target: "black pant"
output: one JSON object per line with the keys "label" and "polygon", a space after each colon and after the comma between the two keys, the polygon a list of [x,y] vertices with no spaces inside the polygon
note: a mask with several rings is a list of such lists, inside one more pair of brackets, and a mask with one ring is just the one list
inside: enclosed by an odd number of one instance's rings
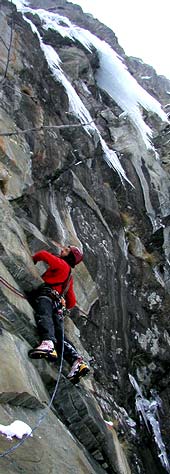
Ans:
{"label": "black pant", "polygon": [[[59,315],[55,304],[52,299],[48,296],[39,296],[36,300],[36,309],[35,318],[38,330],[39,335],[41,340],[52,340],[55,344],[56,349],[58,354],[61,355],[62,349],[63,320],[63,318]],[[64,336],[64,358],[71,366],[79,355],[76,349],[70,341]]]}

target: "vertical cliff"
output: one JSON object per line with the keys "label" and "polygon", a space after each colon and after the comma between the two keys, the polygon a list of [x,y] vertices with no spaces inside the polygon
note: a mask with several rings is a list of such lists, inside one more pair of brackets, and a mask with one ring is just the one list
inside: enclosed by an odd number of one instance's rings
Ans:
{"label": "vertical cliff", "polygon": [[[18,0],[0,0],[0,243],[1,251],[0,274],[0,353],[1,357],[0,424],[8,425],[16,418],[36,428],[32,436],[7,457],[1,454],[16,444],[17,440],[9,441],[0,434],[0,458],[1,473],[90,473],[145,474],[170,472],[169,409],[170,318],[169,314],[170,292],[169,245],[170,219],[169,141],[170,81],[157,75],[151,67],[134,58],[127,58],[113,32],[76,6],[63,0],[28,1]],[[28,360],[28,351],[38,340],[33,310],[25,295],[41,283],[41,269],[34,266],[31,255],[42,248],[58,254],[60,245],[69,243],[83,247],[84,261],[73,272],[78,305],[65,320],[65,332],[87,360],[94,359],[90,375],[75,387],[67,379],[68,367],[65,362],[60,376],[60,361],[56,364]],[[60,380],[51,410],[47,409],[58,375]]]}

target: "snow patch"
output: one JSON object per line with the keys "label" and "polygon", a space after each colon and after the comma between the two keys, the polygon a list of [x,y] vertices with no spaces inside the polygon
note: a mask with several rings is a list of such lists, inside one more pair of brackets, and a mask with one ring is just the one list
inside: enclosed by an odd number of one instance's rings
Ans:
{"label": "snow patch", "polygon": [[18,439],[22,439],[23,435],[32,436],[32,430],[29,425],[28,426],[25,422],[18,420],[16,420],[9,425],[6,426],[1,424],[0,425],[0,432],[8,437],[6,438],[12,440],[13,437],[17,437]]}

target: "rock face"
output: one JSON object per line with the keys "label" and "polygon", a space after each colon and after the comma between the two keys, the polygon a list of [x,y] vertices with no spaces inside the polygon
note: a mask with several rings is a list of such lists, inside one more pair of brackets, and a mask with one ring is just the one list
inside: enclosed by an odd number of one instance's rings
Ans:
{"label": "rock face", "polygon": [[[170,472],[169,418],[170,400],[169,377],[170,353],[170,289],[169,246],[170,218],[169,139],[170,127],[168,123],[170,83],[166,78],[157,76],[154,70],[137,59],[126,57],[113,32],[76,6],[63,0],[43,0],[28,2],[24,11],[24,1],[0,0],[0,244],[1,252],[0,275],[0,332],[1,346],[0,397],[0,424],[8,425],[17,418],[35,428],[32,438],[26,440],[24,446],[16,449],[11,457],[0,457],[1,474],[23,471],[27,474],[54,472],[59,474],[74,473],[145,474]],[[38,340],[33,309],[26,297],[27,292],[38,287],[41,282],[42,266],[34,266],[31,255],[42,248],[58,254],[60,245],[70,243],[84,249],[84,261],[73,271],[77,305],[65,321],[65,332],[86,360],[95,359],[90,375],[77,386],[72,386],[66,377],[69,369],[65,361],[52,409],[47,408],[55,386],[60,364],[28,360],[27,352]],[[109,45],[121,56],[129,71],[128,81],[136,79],[143,89],[137,89],[136,82],[130,83],[127,91],[121,64],[114,55],[116,73],[110,80],[113,93],[109,92],[107,81],[102,83],[102,72],[108,60],[106,49],[100,50],[100,44],[105,49]],[[137,105],[129,112],[127,107],[134,89],[144,96],[137,113],[140,123],[134,120]],[[16,440],[10,442],[0,435],[0,454],[15,444]],[[144,90],[162,104],[162,116],[157,105],[144,106],[149,99]],[[152,142],[148,147],[145,132],[152,129]],[[122,93],[117,89],[117,76]]]}

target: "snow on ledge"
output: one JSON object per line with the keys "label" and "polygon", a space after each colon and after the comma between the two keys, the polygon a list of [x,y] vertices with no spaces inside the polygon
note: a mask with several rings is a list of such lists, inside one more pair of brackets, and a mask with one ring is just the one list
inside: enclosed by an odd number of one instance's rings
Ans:
{"label": "snow on ledge", "polygon": [[28,426],[25,422],[18,420],[16,420],[9,425],[6,426],[1,424],[0,425],[0,433],[4,435],[6,435],[7,439],[13,440],[12,439],[13,437],[17,437],[18,439],[22,439],[24,435],[30,436],[31,438],[32,434],[32,430],[29,425]]}

